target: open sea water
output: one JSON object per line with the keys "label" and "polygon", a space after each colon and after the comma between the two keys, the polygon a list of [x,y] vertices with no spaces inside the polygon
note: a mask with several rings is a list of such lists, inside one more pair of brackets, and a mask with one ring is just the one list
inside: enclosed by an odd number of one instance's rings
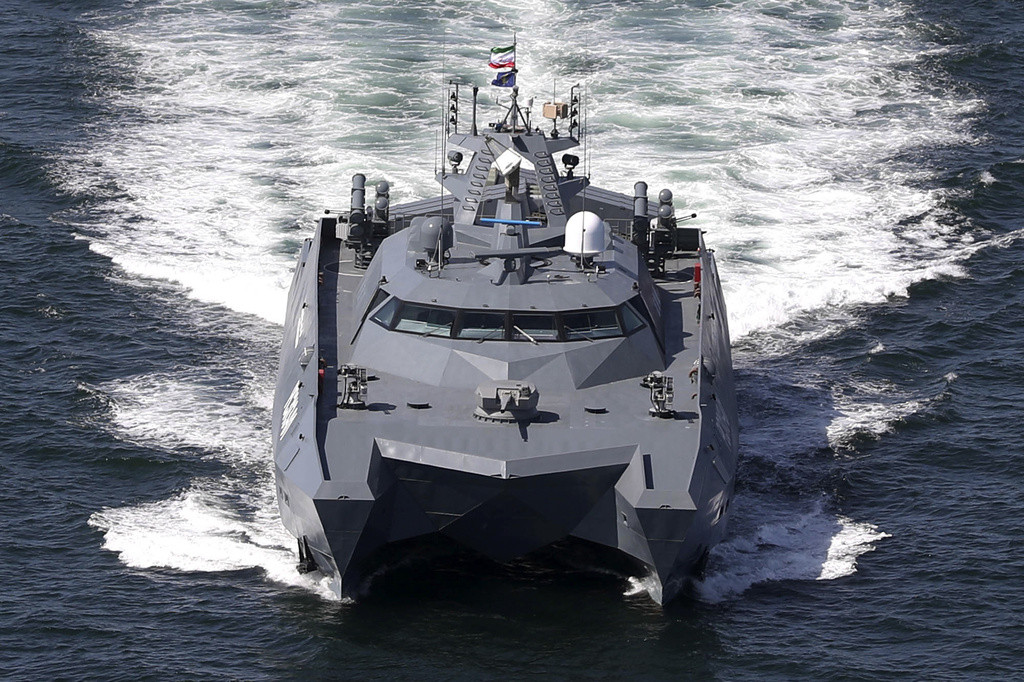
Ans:
{"label": "open sea water", "polygon": [[[765,0],[321,2],[298,0],[2,0],[0,18],[0,678],[13,680],[566,679],[762,680],[1015,679],[1024,669],[1024,106],[1024,8],[1015,0]],[[741,459],[731,527],[693,596],[663,609],[649,602],[641,583],[598,572],[551,573],[524,566],[396,567],[359,603],[336,602],[317,578],[296,573],[294,541],[280,526],[273,490],[269,420],[286,288],[299,246],[322,208],[344,208],[352,173],[390,181],[397,202],[433,195],[444,78],[484,85],[482,111],[494,114],[487,49],[510,42],[517,32],[522,92],[540,101],[578,81],[589,91],[587,168],[596,184],[628,193],[636,180],[671,189],[716,250],[730,311],[741,413]]]}

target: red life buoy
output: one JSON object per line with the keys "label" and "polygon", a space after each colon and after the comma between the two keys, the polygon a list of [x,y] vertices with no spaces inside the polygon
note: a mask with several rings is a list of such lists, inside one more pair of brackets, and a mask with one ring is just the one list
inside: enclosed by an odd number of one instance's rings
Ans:
{"label": "red life buoy", "polygon": [[693,281],[698,284],[701,282],[701,265],[699,261],[694,264],[693,275]]}

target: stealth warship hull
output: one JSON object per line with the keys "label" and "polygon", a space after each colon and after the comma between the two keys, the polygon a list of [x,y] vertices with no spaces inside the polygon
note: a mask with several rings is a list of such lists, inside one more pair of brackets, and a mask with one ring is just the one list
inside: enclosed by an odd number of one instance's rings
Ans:
{"label": "stealth warship hull", "polygon": [[710,547],[723,538],[737,459],[737,422],[727,320],[715,260],[698,229],[683,227],[667,190],[652,200],[639,182],[632,196],[599,189],[574,171],[579,159],[566,153],[560,172],[554,155],[580,145],[580,92],[574,88],[569,102],[544,105],[553,131],[534,126],[513,95],[504,119],[477,131],[475,88],[472,131],[459,133],[457,115],[447,122],[448,169],[437,174],[445,192],[435,198],[392,207],[387,182],[368,188],[362,175],[354,177],[349,212],[324,215],[302,248],[289,296],[273,419],[276,484],[283,523],[298,540],[301,565],[330,575],[340,595],[357,596],[371,574],[417,543],[438,540],[503,562],[551,547],[588,546],[620,557],[631,572],[651,578],[649,592],[657,602],[671,601],[702,566]]}

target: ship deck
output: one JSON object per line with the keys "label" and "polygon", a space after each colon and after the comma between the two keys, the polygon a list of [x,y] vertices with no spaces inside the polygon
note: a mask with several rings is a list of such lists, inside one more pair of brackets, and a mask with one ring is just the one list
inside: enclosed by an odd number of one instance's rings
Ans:
{"label": "ship deck", "polygon": [[701,414],[697,389],[688,375],[699,355],[698,322],[700,299],[694,296],[693,269],[698,253],[683,254],[667,262],[665,275],[656,280],[662,294],[663,317],[665,324],[665,373],[675,379],[674,419],[651,417],[649,390],[640,386],[638,377],[571,391],[554,392],[541,385],[540,416],[529,424],[507,425],[484,423],[473,416],[476,399],[472,389],[433,386],[371,369],[366,410],[338,409],[339,395],[338,368],[350,360],[354,330],[350,323],[354,298],[365,271],[354,266],[352,252],[340,247],[338,239],[324,239],[319,251],[319,346],[324,379],[317,406],[317,437],[325,480],[330,478],[330,448],[325,448],[332,419],[345,425],[346,439],[383,439],[469,452],[485,452],[510,459],[535,457],[582,448],[645,442],[692,442],[686,462],[696,456]]}

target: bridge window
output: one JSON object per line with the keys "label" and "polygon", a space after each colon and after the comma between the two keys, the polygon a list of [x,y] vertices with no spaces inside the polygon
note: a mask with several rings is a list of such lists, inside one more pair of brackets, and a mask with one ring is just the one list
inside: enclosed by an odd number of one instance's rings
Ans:
{"label": "bridge window", "polygon": [[638,294],[628,301],[634,309],[639,312],[639,313],[648,324],[654,327],[654,324],[652,315],[642,296]]}
{"label": "bridge window", "polygon": [[528,340],[532,339],[538,341],[559,341],[559,333],[555,315],[551,313],[544,314],[524,313],[512,313],[511,340]]}
{"label": "bridge window", "polygon": [[638,314],[628,305],[622,305],[619,310],[620,310],[622,318],[623,328],[627,335],[644,326],[644,322],[640,318]]}
{"label": "bridge window", "polygon": [[505,336],[505,320],[506,316],[504,312],[476,311],[464,311],[461,315],[456,337],[466,339],[489,340],[503,340]]}
{"label": "bridge window", "polygon": [[390,329],[394,320],[395,315],[402,302],[397,298],[392,298],[374,314],[371,319],[386,328]]}
{"label": "bridge window", "polygon": [[381,304],[389,296],[388,292],[380,288],[378,288],[374,295],[373,299],[367,309],[369,311],[371,311]]}
{"label": "bridge window", "polygon": [[601,309],[599,310],[564,313],[562,317],[566,340],[571,341],[581,339],[595,339],[623,335],[614,309]]}
{"label": "bridge window", "polygon": [[508,341],[567,342],[624,336],[631,334],[645,327],[645,320],[627,304],[612,308],[559,312],[471,310],[460,311],[455,309],[402,301],[392,296],[371,315],[372,320],[387,329],[412,334],[481,341]]}
{"label": "bridge window", "polygon": [[450,336],[456,315],[455,310],[408,303],[404,303],[400,311],[394,328],[398,331],[419,334],[423,336]]}

